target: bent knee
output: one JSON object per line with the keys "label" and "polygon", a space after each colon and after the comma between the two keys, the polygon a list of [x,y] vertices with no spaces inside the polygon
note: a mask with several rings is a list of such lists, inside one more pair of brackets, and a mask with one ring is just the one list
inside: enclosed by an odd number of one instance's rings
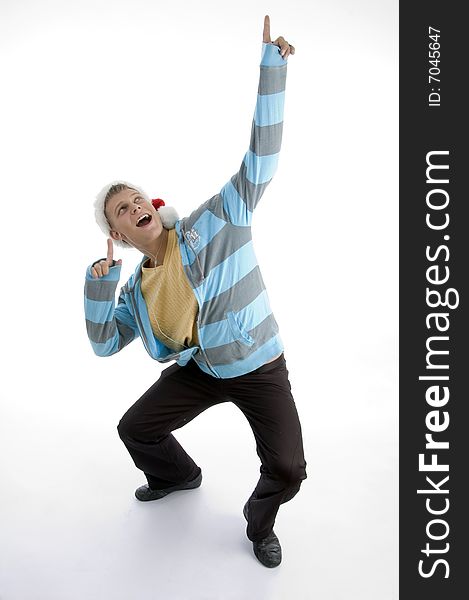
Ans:
{"label": "bent knee", "polygon": [[156,442],[160,441],[166,437],[168,433],[161,424],[156,424],[152,423],[138,415],[127,412],[122,417],[117,426],[118,435],[123,442],[131,440],[142,442]]}
{"label": "bent knee", "polygon": [[126,413],[120,420],[117,426],[118,435],[123,441],[127,439],[139,439],[142,437],[143,433],[141,426],[139,426],[136,420]]}
{"label": "bent knee", "polygon": [[127,438],[129,435],[129,424],[126,419],[122,417],[119,422],[117,426],[117,428],[118,434],[121,439]]}
{"label": "bent knee", "polygon": [[288,486],[300,485],[302,480],[306,479],[306,464],[303,462],[293,463],[295,464],[287,463],[280,463],[274,464],[271,473],[271,475],[275,478],[281,481]]}

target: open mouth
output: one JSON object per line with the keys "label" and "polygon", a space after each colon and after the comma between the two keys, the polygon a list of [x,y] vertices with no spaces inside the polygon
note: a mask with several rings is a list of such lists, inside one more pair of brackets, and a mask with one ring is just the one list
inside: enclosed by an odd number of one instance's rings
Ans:
{"label": "open mouth", "polygon": [[152,220],[152,216],[149,214],[144,214],[140,216],[137,221],[136,224],[137,227],[144,227],[148,225],[151,221]]}

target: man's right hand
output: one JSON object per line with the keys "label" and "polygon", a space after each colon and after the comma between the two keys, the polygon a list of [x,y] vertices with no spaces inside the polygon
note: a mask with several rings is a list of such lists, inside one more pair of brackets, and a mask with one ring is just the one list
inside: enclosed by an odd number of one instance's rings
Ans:
{"label": "man's right hand", "polygon": [[[94,278],[99,278],[104,276],[109,273],[109,268],[113,266],[114,263],[113,258],[113,243],[111,237],[107,241],[107,255],[106,259],[101,260],[93,265],[91,269],[91,273]],[[122,264],[122,260],[119,259],[115,264],[120,265]]]}

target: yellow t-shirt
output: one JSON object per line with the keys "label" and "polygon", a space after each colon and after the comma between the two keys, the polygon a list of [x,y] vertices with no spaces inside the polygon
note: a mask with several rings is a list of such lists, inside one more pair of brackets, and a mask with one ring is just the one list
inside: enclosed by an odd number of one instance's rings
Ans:
{"label": "yellow t-shirt", "polygon": [[156,337],[167,346],[177,352],[191,346],[198,345],[197,324],[198,305],[194,293],[184,272],[176,233],[175,229],[169,229],[167,243],[163,264],[153,268],[142,266],[142,277],[141,290],[146,303],[153,332]]}

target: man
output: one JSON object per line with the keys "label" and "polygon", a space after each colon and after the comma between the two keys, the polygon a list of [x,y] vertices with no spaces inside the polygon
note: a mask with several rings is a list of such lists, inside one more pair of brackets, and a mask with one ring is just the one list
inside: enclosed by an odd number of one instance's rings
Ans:
{"label": "man", "polygon": [[[269,16],[264,19],[263,45],[257,101],[252,127],[250,145],[239,170],[221,190],[187,217],[179,220],[176,213],[161,201],[151,201],[141,189],[127,182],[113,182],[102,189],[95,204],[97,222],[109,237],[107,257],[88,266],[85,287],[85,310],[88,334],[95,353],[101,356],[113,355],[140,335],[149,355],[159,362],[177,361],[161,373],[160,378],[122,417],[117,429],[136,466],[144,472],[148,483],[136,490],[135,495],[141,501],[157,500],[175,491],[197,488],[202,482],[201,470],[171,433],[211,406],[229,400],[242,410],[253,430],[261,463],[261,476],[243,511],[248,524],[246,531],[257,559],[268,568],[281,563],[281,548],[273,527],[280,504],[293,498],[306,476],[301,429],[288,378],[282,343],[252,246],[251,225],[253,211],[276,170],[282,135],[284,97],[288,56],[296,51],[281,36],[271,43]],[[113,261],[113,244],[136,247],[144,256],[133,274],[121,289],[117,305],[114,298],[122,261]]]}

